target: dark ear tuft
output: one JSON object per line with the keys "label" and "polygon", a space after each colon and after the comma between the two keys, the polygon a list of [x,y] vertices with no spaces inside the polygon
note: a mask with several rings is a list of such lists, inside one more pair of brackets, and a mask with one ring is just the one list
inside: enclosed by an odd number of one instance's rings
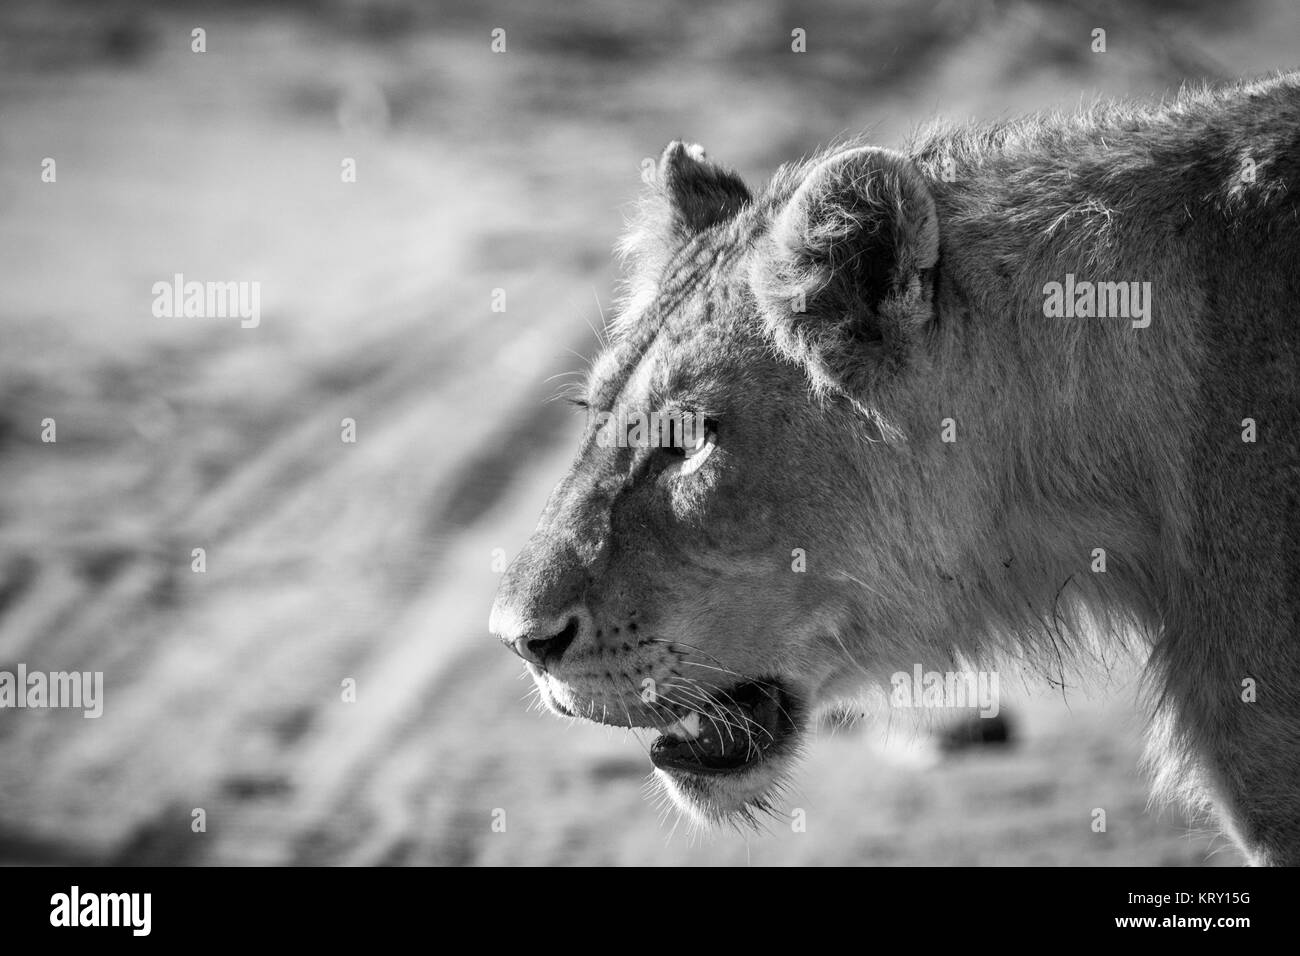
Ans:
{"label": "dark ear tuft", "polygon": [[915,166],[901,154],[874,148],[855,148],[834,155],[812,169],[773,222],[764,245],[755,259],[750,279],[764,312],[765,324],[783,354],[806,364],[818,388],[838,390],[859,398],[884,377],[904,364],[932,313],[932,271],[938,259],[939,236],[936,209],[927,184]]}

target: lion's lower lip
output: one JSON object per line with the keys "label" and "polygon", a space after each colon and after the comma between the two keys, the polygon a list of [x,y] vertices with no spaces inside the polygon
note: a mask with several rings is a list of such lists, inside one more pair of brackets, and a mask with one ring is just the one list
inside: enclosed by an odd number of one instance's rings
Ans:
{"label": "lion's lower lip", "polygon": [[698,735],[693,737],[665,734],[658,737],[651,746],[650,757],[655,766],[666,771],[699,774],[725,774],[739,772],[764,759],[794,736],[796,728],[791,712],[793,708],[790,696],[779,681],[771,680],[746,681],[712,697],[719,705],[700,714]]}

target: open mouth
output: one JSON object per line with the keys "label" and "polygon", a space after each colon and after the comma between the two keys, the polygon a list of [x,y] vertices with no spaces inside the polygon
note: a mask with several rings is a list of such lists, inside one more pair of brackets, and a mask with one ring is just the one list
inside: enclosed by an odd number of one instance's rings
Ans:
{"label": "open mouth", "polygon": [[655,766],[663,770],[699,774],[727,774],[742,771],[773,755],[795,736],[796,726],[792,713],[793,701],[780,682],[775,680],[755,680],[742,683],[724,692],[713,694],[714,704],[708,709],[693,711],[662,730],[651,746],[650,757]]}

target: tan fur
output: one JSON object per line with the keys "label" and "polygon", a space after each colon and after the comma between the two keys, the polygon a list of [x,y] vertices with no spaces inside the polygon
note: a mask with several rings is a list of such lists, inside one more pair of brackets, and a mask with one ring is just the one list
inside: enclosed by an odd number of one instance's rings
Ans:
{"label": "tan fur", "polygon": [[[688,407],[718,421],[718,450],[689,477],[660,449],[600,448],[592,430],[499,593],[492,626],[506,641],[553,633],[576,620],[577,635],[562,658],[534,673],[545,700],[566,712],[624,725],[659,726],[737,677],[781,679],[795,692],[799,721],[895,671],[1009,654],[1051,672],[1082,651],[1093,631],[1149,656],[1154,766],[1165,791],[1208,804],[1256,863],[1300,863],[1300,377],[1300,81],[1295,74],[1183,95],[1159,107],[1109,105],[1082,114],[923,134],[905,153],[849,145],[782,170],[759,196],[693,148],[671,145],[626,247],[633,295],[592,375],[586,399],[594,409]],[[688,812],[720,820],[768,805],[792,758],[785,755],[727,779],[660,774]],[[1151,283],[1151,322],[1044,316],[1044,285],[1066,276]],[[1257,422],[1257,442],[1241,441],[1245,418]],[[1106,573],[1091,570],[1095,548],[1107,552]],[[954,420],[957,441],[940,441],[944,419]],[[806,571],[791,570],[794,549],[806,552]],[[640,691],[649,679],[661,694],[647,703]],[[1245,680],[1257,686],[1255,702],[1242,700]]]}

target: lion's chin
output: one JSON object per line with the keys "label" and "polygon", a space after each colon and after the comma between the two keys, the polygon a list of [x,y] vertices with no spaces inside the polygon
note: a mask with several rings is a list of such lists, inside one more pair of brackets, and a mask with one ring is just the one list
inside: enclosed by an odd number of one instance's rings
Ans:
{"label": "lion's chin", "polygon": [[656,776],[678,807],[692,820],[705,826],[726,823],[738,825],[755,824],[760,814],[782,812],[775,804],[795,759],[803,732],[800,700],[781,679],[771,678],[739,684],[725,691],[730,726],[751,728],[745,741],[729,740],[728,725],[705,727],[697,738],[683,740],[664,733],[650,748]]}
{"label": "lion's chin", "polygon": [[639,708],[631,701],[620,701],[618,707],[596,706],[574,698],[571,689],[542,674],[535,674],[544,704],[556,713],[615,725],[644,728],[657,732],[649,750],[655,776],[679,808],[694,821],[702,825],[755,823],[760,814],[779,811],[773,803],[796,757],[805,730],[803,698],[784,679],[773,677],[745,679],[716,691],[707,699],[693,699],[694,708],[660,698],[652,708]]}
{"label": "lion's chin", "polygon": [[760,816],[767,814],[783,815],[784,811],[775,804],[795,758],[793,747],[740,769],[723,774],[703,774],[675,769],[655,768],[654,775],[679,809],[692,821],[703,826],[729,825],[742,826],[757,824]]}

